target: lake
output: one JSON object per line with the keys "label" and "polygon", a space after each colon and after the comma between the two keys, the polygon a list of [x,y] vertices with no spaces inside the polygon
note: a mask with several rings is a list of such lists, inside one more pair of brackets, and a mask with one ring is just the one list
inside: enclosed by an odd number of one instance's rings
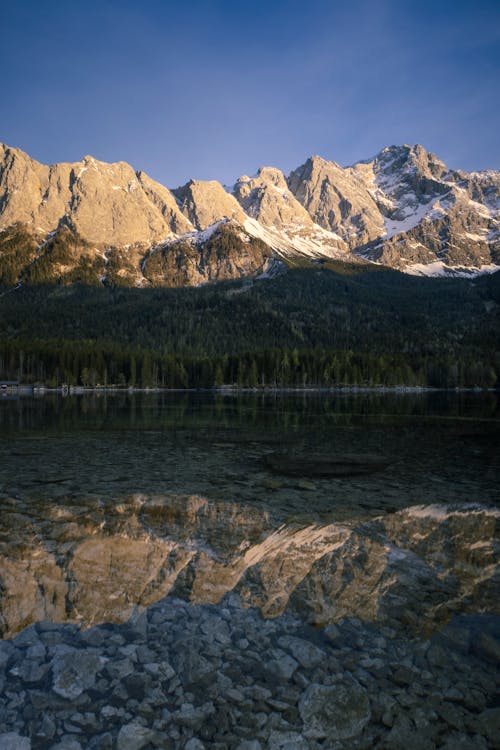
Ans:
{"label": "lake", "polygon": [[[0,697],[0,730],[12,728],[33,747],[49,748],[62,741],[86,747],[201,747],[284,747],[338,747],[371,747],[400,732],[419,734],[415,705],[436,713],[426,724],[428,747],[443,746],[451,732],[489,744],[491,711],[497,711],[499,566],[500,393],[193,393],[179,392],[5,398],[0,399],[0,628],[3,638],[4,697]],[[449,692],[459,682],[462,698],[436,698],[431,685],[437,673]],[[443,719],[443,700],[461,715]],[[353,713],[344,730],[338,723],[338,715]],[[397,663],[412,672],[393,679]],[[332,700],[338,710],[317,721]],[[73,664],[76,650],[82,667],[75,672]],[[157,704],[149,695],[161,691]]]}

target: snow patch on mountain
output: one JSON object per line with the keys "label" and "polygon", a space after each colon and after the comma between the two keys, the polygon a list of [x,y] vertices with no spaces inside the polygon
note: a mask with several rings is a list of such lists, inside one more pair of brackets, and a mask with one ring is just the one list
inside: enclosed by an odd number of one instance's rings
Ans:
{"label": "snow patch on mountain", "polygon": [[244,228],[250,235],[263,241],[279,254],[285,257],[290,257],[297,255],[313,258],[345,259],[348,254],[342,246],[342,239],[336,234],[328,231],[317,225],[313,225],[312,231],[299,225],[285,227],[281,230],[277,230],[270,227],[265,227],[254,219],[250,218],[244,222]]}
{"label": "snow patch on mountain", "polygon": [[494,264],[490,264],[477,267],[458,267],[448,266],[440,260],[429,264],[412,264],[405,267],[405,272],[411,275],[433,277],[445,277],[472,278],[479,275],[490,274],[500,271],[500,266]]}

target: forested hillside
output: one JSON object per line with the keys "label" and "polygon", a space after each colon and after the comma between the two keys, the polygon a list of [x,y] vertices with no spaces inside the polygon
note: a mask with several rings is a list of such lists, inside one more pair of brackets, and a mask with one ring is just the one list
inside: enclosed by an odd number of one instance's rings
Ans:
{"label": "forested hillside", "polygon": [[0,294],[0,378],[56,384],[186,387],[209,387],[225,383],[246,386],[420,385],[493,387],[500,382],[500,273],[472,280],[416,278],[386,269],[329,262],[306,268],[297,268],[275,278],[226,282],[194,288],[144,289],[74,285],[34,285],[15,289],[4,287]]}

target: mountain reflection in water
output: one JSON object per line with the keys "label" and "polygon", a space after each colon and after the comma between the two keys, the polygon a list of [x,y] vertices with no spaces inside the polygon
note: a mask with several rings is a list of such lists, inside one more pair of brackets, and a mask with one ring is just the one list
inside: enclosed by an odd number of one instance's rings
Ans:
{"label": "mountain reflection in water", "polygon": [[[126,395],[31,399],[0,403],[2,485],[0,495],[0,627],[4,638],[39,620],[80,622],[84,626],[100,622],[124,622],[139,607],[147,607],[170,593],[196,603],[216,603],[229,591],[236,592],[244,605],[257,606],[267,618],[289,609],[318,625],[352,615],[416,632],[431,631],[457,612],[498,611],[498,463],[499,411],[497,395],[327,395],[223,396],[187,394]],[[314,473],[314,459],[343,455],[360,457],[375,454],[385,459],[380,471],[366,476],[326,476]],[[304,476],[284,472],[268,458],[275,454],[301,458]]]}

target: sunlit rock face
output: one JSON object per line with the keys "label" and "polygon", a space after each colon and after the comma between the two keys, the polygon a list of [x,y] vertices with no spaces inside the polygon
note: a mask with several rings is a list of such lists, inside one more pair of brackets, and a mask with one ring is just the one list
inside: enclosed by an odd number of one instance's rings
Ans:
{"label": "sunlit rock face", "polygon": [[[450,170],[439,158],[418,144],[386,147],[374,157],[345,168],[315,155],[285,177],[277,167],[261,167],[254,177],[243,176],[228,190],[215,180],[193,180],[172,191],[124,162],[108,164],[86,155],[80,162],[43,165],[19,149],[0,144],[0,235],[0,276],[0,281],[7,284],[63,281],[133,286],[180,286],[257,275],[264,270],[258,256],[263,252],[291,263],[332,259],[361,263],[374,262],[421,275],[474,273],[496,270],[500,263],[500,175],[498,171],[469,172]],[[207,236],[221,222],[231,222],[244,241],[228,246],[223,235],[215,235],[217,250],[211,258],[199,251]],[[158,248],[153,268],[145,269]]]}
{"label": "sunlit rock face", "polygon": [[354,252],[373,261],[414,273],[434,273],[428,265],[439,263],[453,268],[462,267],[478,268],[499,263],[500,174],[492,170],[470,173],[451,170],[436,156],[418,144],[412,146],[406,145],[385,147],[374,157],[346,168],[318,157],[312,157],[290,174],[288,182],[291,191],[319,225],[339,234]]}
{"label": "sunlit rock face", "polygon": [[68,226],[86,241],[101,246],[123,246],[138,243],[150,243],[164,238],[173,232],[191,231],[192,227],[180,211],[173,196],[168,190],[142,173],[136,174],[131,166],[124,162],[109,164],[87,156],[80,162],[46,165],[39,163],[20,150],[0,144],[0,229],[20,222],[43,234],[56,231],[62,226]]}
{"label": "sunlit rock face", "polygon": [[197,230],[204,230],[224,218],[231,219],[241,223],[245,221],[246,217],[240,206],[233,196],[227,193],[221,184],[215,180],[206,181],[198,180],[190,180],[187,184],[173,191],[182,212]]}
{"label": "sunlit rock face", "polygon": [[305,207],[316,223],[328,230],[338,233],[353,249],[384,234],[384,220],[375,198],[367,187],[363,171],[359,172],[353,168],[343,168],[334,162],[325,160],[318,156],[313,156],[289,175],[288,182],[291,191],[299,202]]}
{"label": "sunlit rock face", "polygon": [[1,626],[3,637],[11,636],[32,622],[42,620],[79,622],[85,626],[100,622],[123,622],[138,608],[147,607],[171,593],[195,603],[218,603],[227,592],[238,592],[244,605],[257,606],[265,617],[274,617],[290,609],[314,624],[324,625],[351,615],[415,633],[427,633],[444,624],[455,612],[498,612],[498,535],[500,511],[472,506],[445,509],[438,506],[415,507],[363,523],[296,526],[287,524],[275,529],[267,512],[229,502],[213,502],[197,496],[131,496],[112,506],[95,499],[81,500],[81,504],[25,506],[14,499],[2,517],[0,543]]}

